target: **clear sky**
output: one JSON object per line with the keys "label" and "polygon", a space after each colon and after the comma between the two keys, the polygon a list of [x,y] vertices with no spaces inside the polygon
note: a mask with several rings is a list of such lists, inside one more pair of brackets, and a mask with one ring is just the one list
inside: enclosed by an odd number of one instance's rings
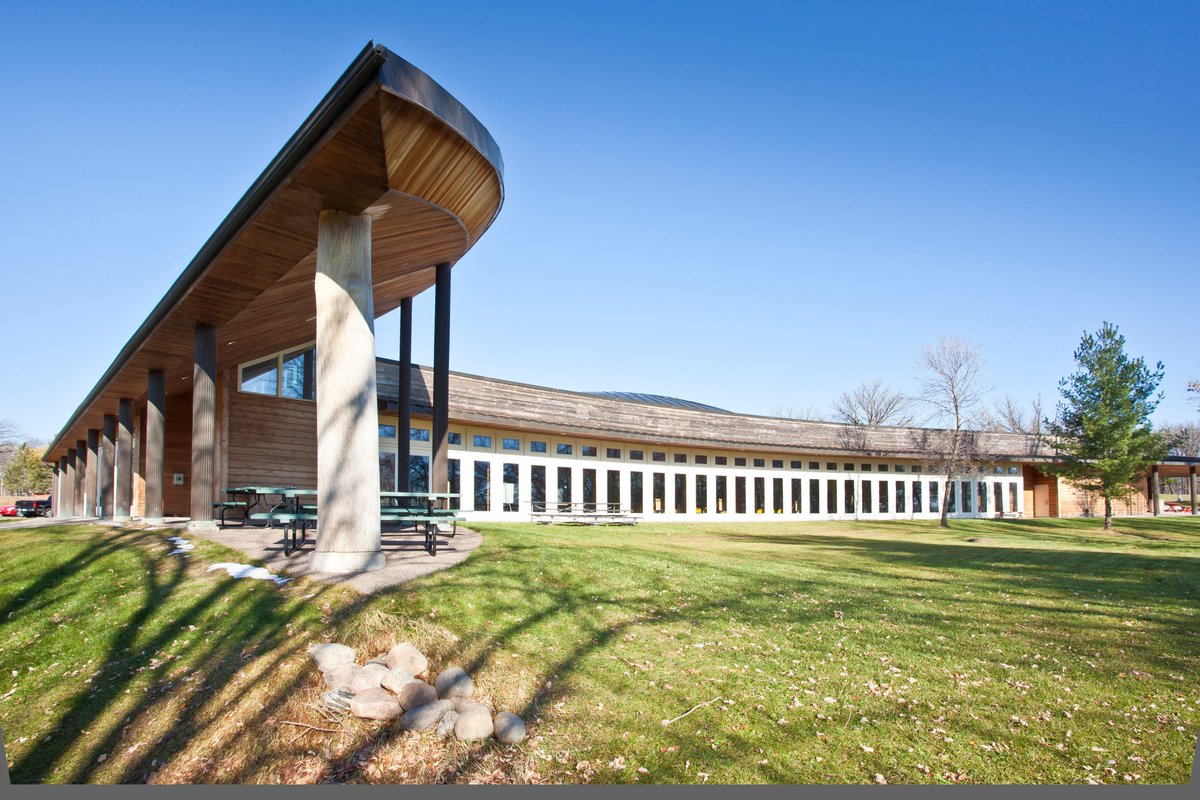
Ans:
{"label": "clear sky", "polygon": [[[1119,325],[1132,352],[1167,365],[1158,423],[1196,419],[1183,387],[1200,375],[1196,330],[1200,277],[1200,3],[734,3],[507,2],[243,3],[8,4],[0,32],[0,74],[4,107],[0,136],[0,414],[45,439],[55,434],[178,274],[369,38],[374,38],[440,81],[490,128],[506,160],[506,204],[493,227],[455,269],[452,369],[576,390],[625,390],[674,395],[748,413],[826,405],[837,392],[874,377],[911,391],[916,354],[943,333],[982,344],[997,396],[1054,398],[1081,334],[1108,320]],[[414,360],[432,362],[432,291],[416,302]],[[379,354],[396,356],[398,323],[393,314],[378,321]]]}

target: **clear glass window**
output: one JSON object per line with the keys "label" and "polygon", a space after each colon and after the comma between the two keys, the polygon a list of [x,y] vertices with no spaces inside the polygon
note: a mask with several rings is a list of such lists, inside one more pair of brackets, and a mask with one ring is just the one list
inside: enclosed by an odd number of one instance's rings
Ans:
{"label": "clear glass window", "polygon": [[278,363],[275,357],[243,367],[241,371],[241,391],[251,393],[275,396],[278,392]]}
{"label": "clear glass window", "polygon": [[430,432],[428,429],[418,428],[410,428],[410,440],[415,441],[420,441],[425,442],[430,441]]}
{"label": "clear glass window", "polygon": [[[492,448],[492,437],[489,435],[481,435],[477,434],[473,436],[473,446],[477,448]],[[480,464],[485,462],[476,462]]]}
{"label": "clear glass window", "polygon": [[547,453],[547,446],[546,442],[542,441],[531,440],[529,443],[529,448],[530,452],[541,453]]}
{"label": "clear glass window", "polygon": [[397,435],[396,425],[378,424],[379,438],[384,438],[395,439]]}
{"label": "clear glass window", "polygon": [[287,398],[313,400],[315,395],[315,348],[308,348],[304,350],[286,354],[282,358],[282,383],[281,396]]}
{"label": "clear glass window", "polygon": [[503,437],[502,440],[502,449],[507,450],[519,451],[521,444],[519,438]]}

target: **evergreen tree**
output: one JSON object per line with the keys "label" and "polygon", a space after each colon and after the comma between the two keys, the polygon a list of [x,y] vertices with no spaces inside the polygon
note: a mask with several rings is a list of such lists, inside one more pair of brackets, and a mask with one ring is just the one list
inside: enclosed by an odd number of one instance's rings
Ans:
{"label": "evergreen tree", "polygon": [[4,482],[10,491],[18,495],[41,494],[50,493],[53,475],[51,467],[42,461],[40,453],[23,443],[17,449],[12,459],[4,468]]}
{"label": "evergreen tree", "polygon": [[1072,375],[1061,380],[1057,420],[1047,421],[1050,441],[1057,449],[1061,461],[1049,469],[1082,489],[1099,494],[1105,501],[1104,530],[1112,529],[1112,500],[1130,493],[1131,484],[1153,464],[1167,455],[1168,441],[1153,431],[1149,418],[1163,397],[1156,392],[1163,377],[1163,366],[1160,362],[1151,370],[1141,358],[1131,359],[1125,352],[1125,341],[1115,326],[1105,322],[1096,334],[1085,333],[1074,355],[1078,368]]}

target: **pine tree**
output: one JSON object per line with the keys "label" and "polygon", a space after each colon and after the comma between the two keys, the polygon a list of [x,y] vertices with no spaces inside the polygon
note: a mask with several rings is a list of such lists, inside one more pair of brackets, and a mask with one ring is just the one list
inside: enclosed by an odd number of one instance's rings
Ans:
{"label": "pine tree", "polygon": [[1152,465],[1167,455],[1168,442],[1153,431],[1149,418],[1163,397],[1156,392],[1163,377],[1163,364],[1159,362],[1152,371],[1141,358],[1131,359],[1125,352],[1125,341],[1115,326],[1105,322],[1096,334],[1085,333],[1074,355],[1078,368],[1072,375],[1061,380],[1057,419],[1048,422],[1049,440],[1056,447],[1060,460],[1050,470],[1082,489],[1103,496],[1105,503],[1104,530],[1112,529],[1112,500],[1130,493],[1131,484]]}

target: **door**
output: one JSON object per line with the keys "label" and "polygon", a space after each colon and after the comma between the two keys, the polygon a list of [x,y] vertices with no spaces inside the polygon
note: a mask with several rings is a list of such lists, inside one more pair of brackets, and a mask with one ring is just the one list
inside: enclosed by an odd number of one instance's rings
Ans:
{"label": "door", "polygon": [[1043,483],[1034,486],[1034,517],[1050,517],[1050,485]]}

